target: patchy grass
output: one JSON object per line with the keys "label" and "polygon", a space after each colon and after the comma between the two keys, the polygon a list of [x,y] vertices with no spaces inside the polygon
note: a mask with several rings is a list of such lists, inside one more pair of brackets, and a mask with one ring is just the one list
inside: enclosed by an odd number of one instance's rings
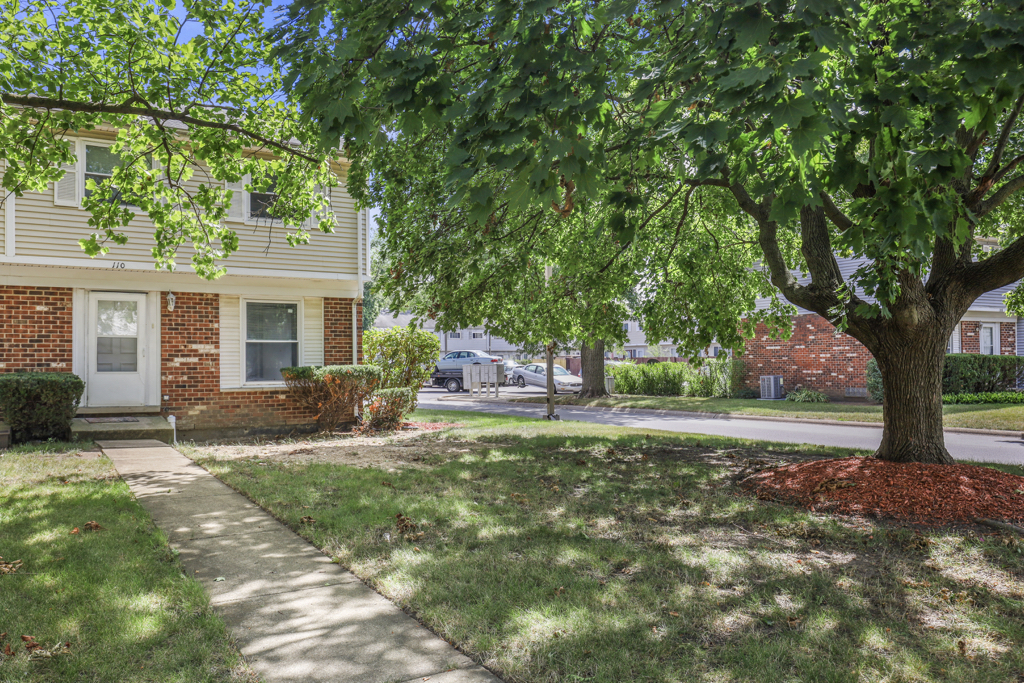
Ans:
{"label": "patchy grass", "polygon": [[[566,405],[635,408],[758,416],[790,417],[847,421],[882,422],[882,405],[863,403],[800,403],[788,401],[760,401],[752,399],[734,399],[689,397],[617,395],[598,399],[584,399],[574,396],[556,396],[557,404]],[[977,405],[944,405],[944,426],[950,427],[1020,431],[1024,428],[1024,405],[981,404]],[[545,397],[529,397],[511,400],[526,403],[545,403]]]}
{"label": "patchy grass", "polygon": [[[201,584],[183,575],[164,538],[118,476],[110,461],[99,452],[81,452],[82,444],[55,444],[17,447],[0,453],[0,554],[5,561],[22,560],[22,566],[13,574],[0,575],[0,633],[7,633],[0,650],[10,644],[14,657],[0,656],[0,681],[50,682],[57,681],[178,682],[255,680],[229,643],[224,626],[212,612]],[[60,643],[69,643],[68,652],[46,660],[30,661],[21,636],[30,635],[47,650]],[[103,529],[89,532],[85,524],[96,521]]]}
{"label": "patchy grass", "polygon": [[[411,451],[422,445],[420,462],[388,471],[280,456],[221,460],[196,453],[204,466],[285,521],[354,572],[509,682],[817,681],[843,683],[931,681],[1010,683],[1024,675],[1024,566],[1019,541],[996,534],[911,529],[816,514],[740,495],[736,480],[770,465],[811,457],[852,455],[852,451],[691,436],[572,422],[550,422],[476,413],[420,411],[415,419],[463,422],[466,426],[405,441]],[[317,520],[311,526],[298,523],[304,515]]]}

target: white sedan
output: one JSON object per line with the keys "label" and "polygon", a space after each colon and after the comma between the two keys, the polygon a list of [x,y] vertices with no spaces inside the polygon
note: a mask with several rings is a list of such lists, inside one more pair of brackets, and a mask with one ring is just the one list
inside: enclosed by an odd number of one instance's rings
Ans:
{"label": "white sedan", "polygon": [[[544,365],[536,364],[529,364],[513,370],[513,381],[521,388],[531,385],[545,387],[547,386],[546,369]],[[582,390],[582,379],[569,373],[566,369],[556,364],[553,371],[554,392],[565,391],[576,393]]]}

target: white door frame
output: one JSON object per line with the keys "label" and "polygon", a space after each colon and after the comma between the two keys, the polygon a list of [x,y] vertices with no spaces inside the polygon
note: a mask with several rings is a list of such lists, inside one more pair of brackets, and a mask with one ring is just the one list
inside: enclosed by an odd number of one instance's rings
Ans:
{"label": "white door frame", "polygon": [[139,366],[145,377],[144,407],[159,407],[161,403],[161,328],[160,292],[119,291],[114,289],[92,290],[75,288],[72,297],[72,371],[87,382],[81,405],[85,407],[94,406],[89,397],[89,370],[93,355],[94,336],[90,311],[92,294],[108,294],[115,295],[130,294],[143,295],[143,328],[139,329],[139,343],[145,350],[145,355],[140,351]]}

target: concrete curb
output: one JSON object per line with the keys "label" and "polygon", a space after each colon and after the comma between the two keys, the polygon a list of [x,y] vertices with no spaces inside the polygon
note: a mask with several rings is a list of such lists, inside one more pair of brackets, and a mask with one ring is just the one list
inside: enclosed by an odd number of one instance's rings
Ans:
{"label": "concrete curb", "polygon": [[[663,409],[632,408],[624,407],[585,406],[556,404],[557,408],[570,410],[616,412],[621,413],[634,413],[674,417],[685,417],[705,419],[741,420],[798,423],[819,425],[881,428],[882,423],[870,422],[834,420],[806,418],[742,415],[725,413],[682,411]],[[1024,431],[996,430],[965,428],[947,428],[942,431],[949,433],[970,434],[1024,438]],[[543,406],[543,403],[535,403],[514,399],[474,399],[456,396],[454,397],[438,397],[437,401],[469,401],[495,403],[503,403],[513,405],[532,405]]]}

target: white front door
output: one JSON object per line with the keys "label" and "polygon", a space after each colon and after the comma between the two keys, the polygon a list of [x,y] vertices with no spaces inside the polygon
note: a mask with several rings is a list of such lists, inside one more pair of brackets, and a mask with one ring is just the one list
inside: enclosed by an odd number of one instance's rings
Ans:
{"label": "white front door", "polygon": [[89,296],[89,315],[87,341],[88,366],[87,389],[87,406],[145,406],[147,382],[146,294],[91,292]]}

